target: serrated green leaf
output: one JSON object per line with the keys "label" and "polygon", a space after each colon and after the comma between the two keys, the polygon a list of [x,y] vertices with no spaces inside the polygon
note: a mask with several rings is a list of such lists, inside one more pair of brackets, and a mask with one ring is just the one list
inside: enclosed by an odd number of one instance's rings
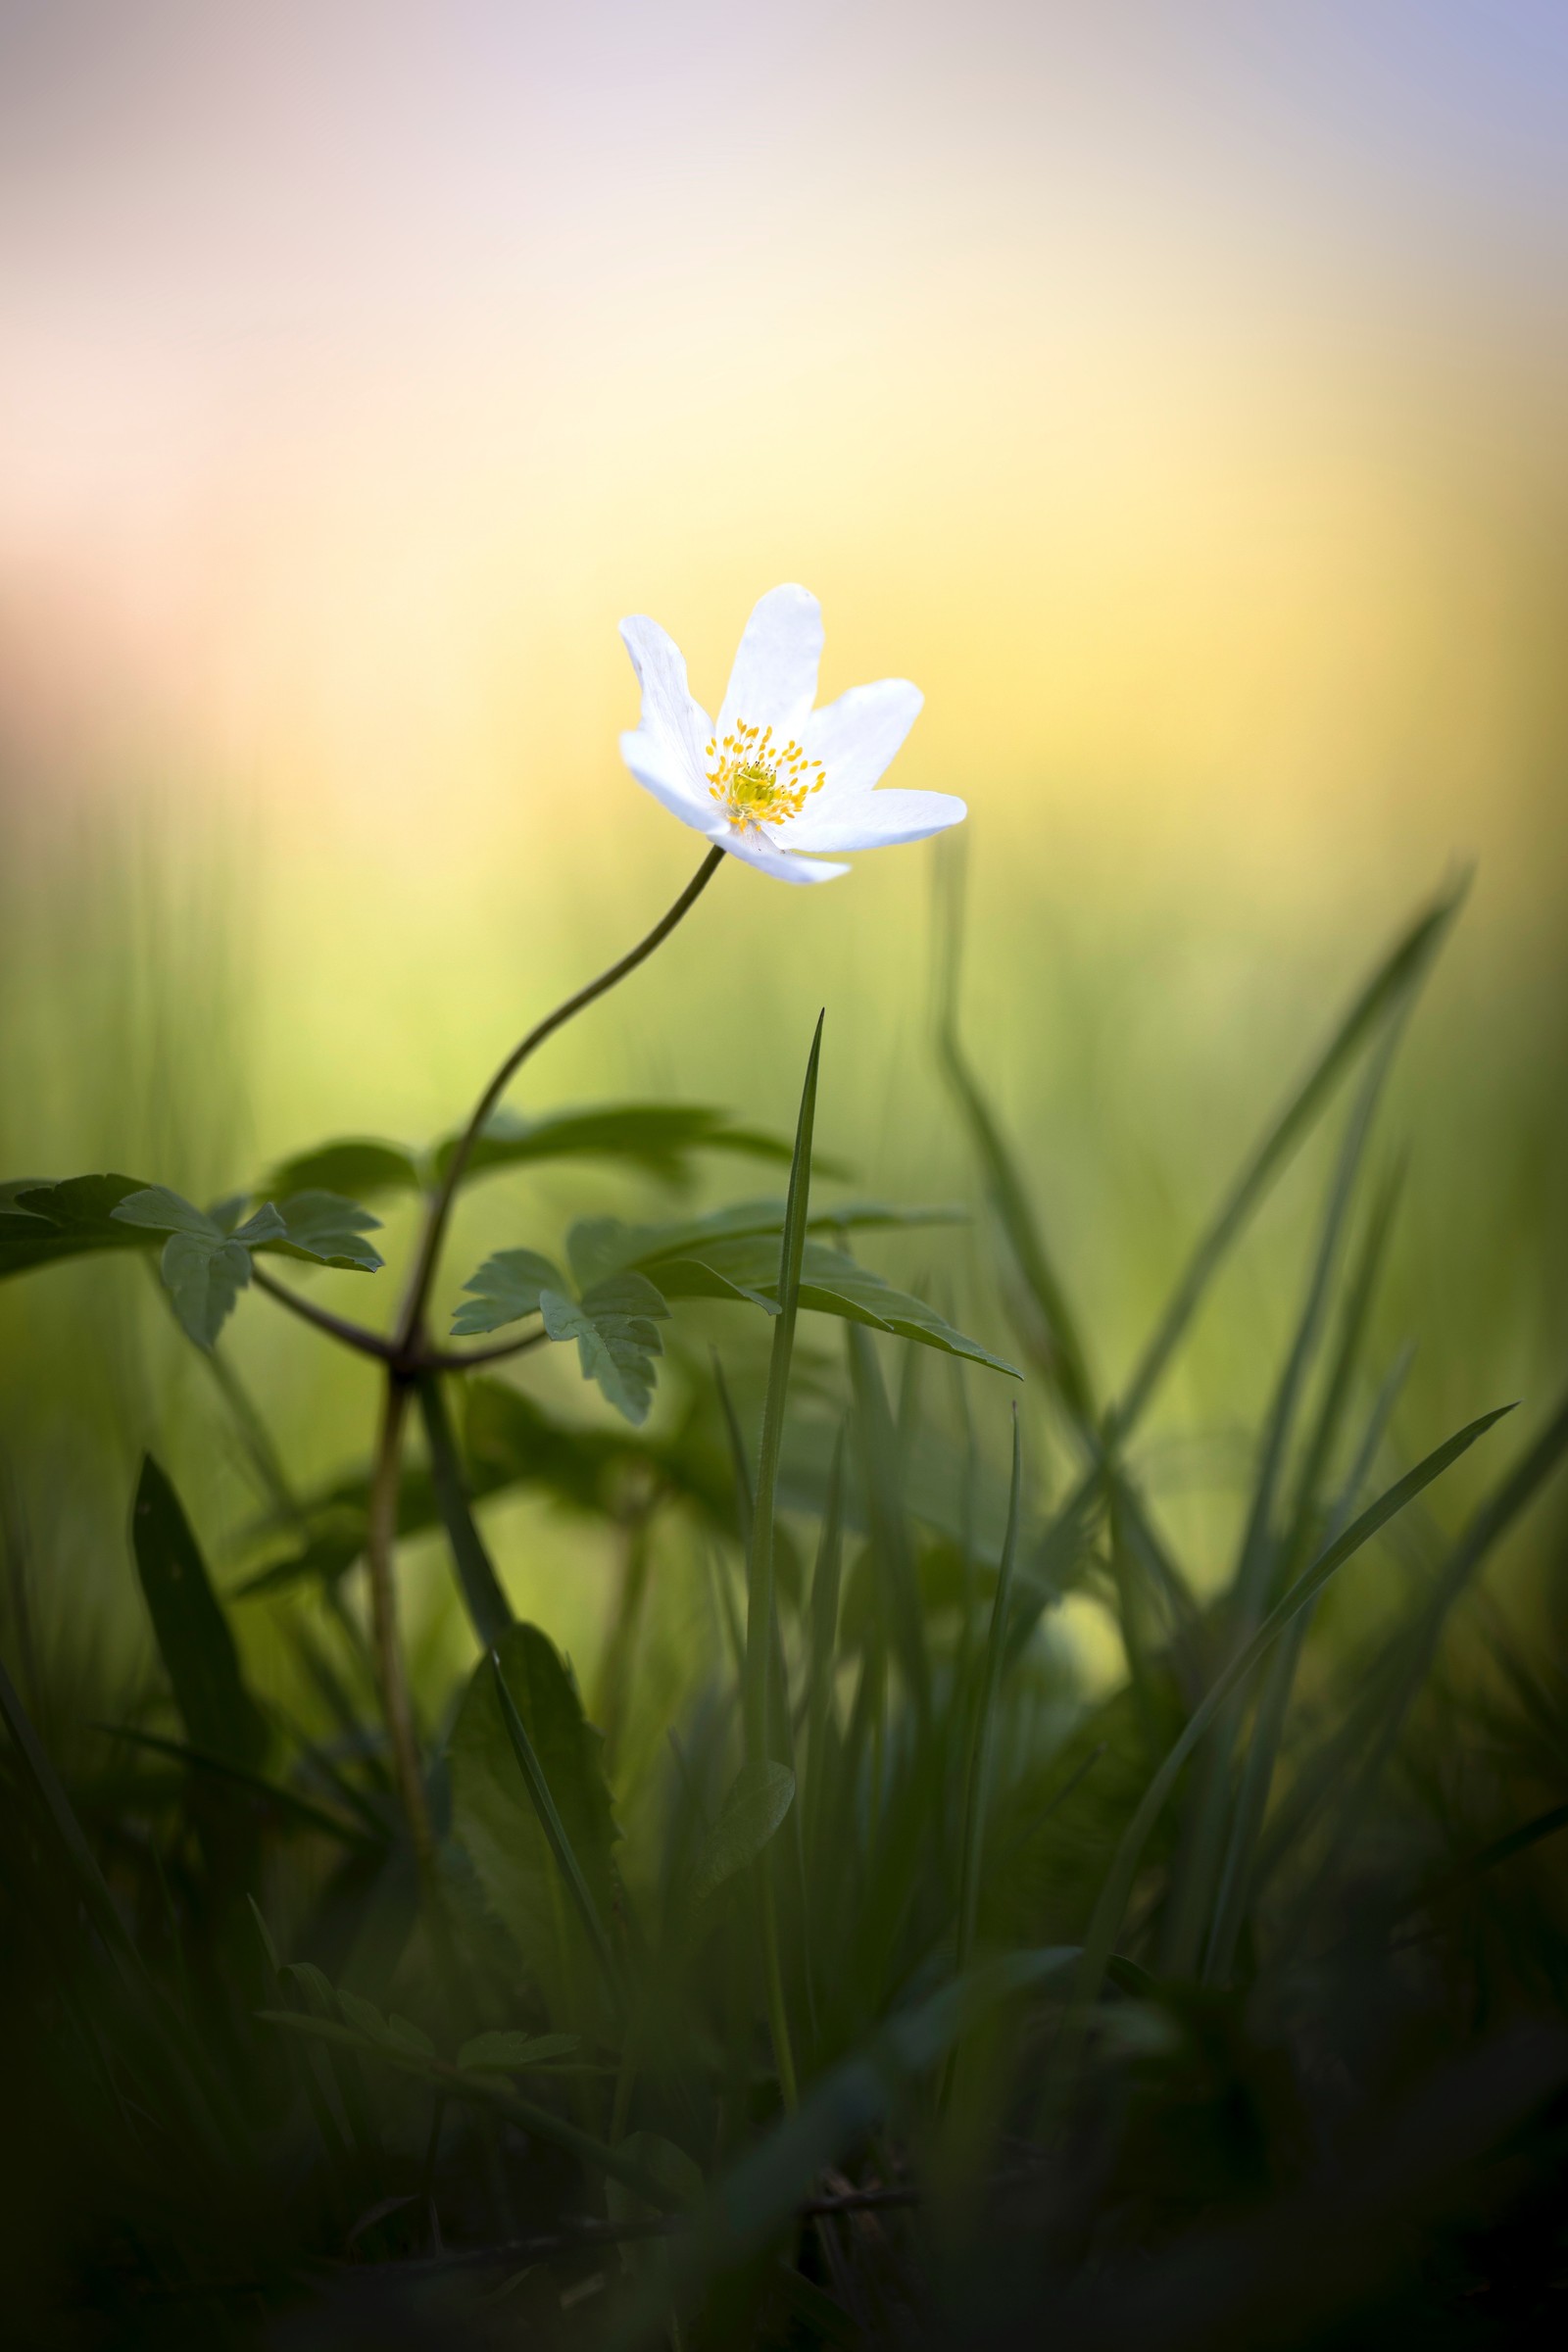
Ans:
{"label": "serrated green leaf", "polygon": [[[581,1285],[637,1272],[655,1283],[662,1298],[734,1298],[778,1316],[778,1237],[783,1234],[783,1202],[760,1199],[663,1225],[626,1225],[612,1215],[582,1219],[566,1237],[566,1252]],[[838,1315],[1019,1378],[1014,1366],[955,1328],[927,1304],[822,1242],[806,1242],[799,1302],[821,1315]],[[565,1294],[559,1275],[546,1283],[547,1259],[523,1249],[490,1257],[466,1285],[476,1303],[460,1307],[453,1334],[476,1334],[532,1313],[543,1288]],[[881,1201],[853,1201],[810,1218],[813,1225],[906,1225],[954,1221],[954,1209],[892,1209]],[[555,1330],[550,1336],[582,1336]]]}
{"label": "serrated green leaf", "polygon": [[541,1294],[546,1288],[564,1293],[568,1287],[559,1267],[536,1251],[518,1249],[493,1253],[463,1286],[471,1298],[458,1308],[452,1327],[455,1336],[472,1336],[488,1333],[539,1310]]}
{"label": "serrated green leaf", "polygon": [[225,1239],[225,1228],[207,1212],[188,1201],[166,1186],[152,1185],[133,1192],[122,1199],[110,1213],[116,1222],[172,1234],[176,1233],[209,1238]]}
{"label": "serrated green leaf", "polygon": [[205,1349],[213,1347],[241,1291],[251,1283],[250,1252],[241,1243],[204,1232],[176,1231],[169,1235],[161,1259],[162,1278],[172,1297],[176,1316],[189,1337]]}
{"label": "serrated green leaf", "polygon": [[579,1301],[550,1288],[540,1292],[540,1309],[546,1331],[554,1342],[576,1338],[583,1376],[597,1383],[609,1402],[635,1426],[646,1420],[657,1379],[653,1358],[663,1351],[656,1321],[667,1318],[668,1309],[662,1296],[645,1277],[630,1273],[613,1276],[588,1290]]}
{"label": "serrated green leaf", "polygon": [[[378,1229],[382,1221],[348,1198],[331,1190],[312,1189],[291,1194],[275,1208],[268,1203],[278,1223],[270,1246],[284,1254],[343,1269],[374,1271],[384,1263],[378,1250],[363,1238],[368,1232]],[[253,1239],[248,1228],[235,1238]]]}
{"label": "serrated green leaf", "polygon": [[116,1174],[100,1174],[55,1182],[13,1180],[0,1187],[0,1278],[87,1252],[151,1247],[156,1239],[153,1230],[115,1220],[113,1212],[123,1200],[147,1189],[138,1180]]}
{"label": "serrated green leaf", "polygon": [[795,1796],[795,1774],[780,1762],[769,1760],[743,1765],[699,1851],[689,1886],[694,1901],[703,1901],[734,1875],[749,1866],[770,1841],[784,1821]]}
{"label": "serrated green leaf", "polygon": [[580,2046],[580,2037],[571,2034],[527,2034],[519,2032],[494,2031],[483,2033],[465,2043],[458,2053],[459,2068],[503,2073],[516,2072],[575,2053]]}
{"label": "serrated green leaf", "polygon": [[255,1769],[269,1744],[266,1725],[243,1680],[231,1632],[214,1590],[196,1539],[171,1482],[150,1455],[143,1459],[132,1515],[132,1550],[157,1642],[188,1739],[194,1748],[247,1772]]}
{"label": "serrated green leaf", "polygon": [[[523,1780],[505,1722],[491,1659],[480,1659],[458,1712],[448,1744],[455,1834],[473,1865],[489,1906],[514,1940],[554,2018],[575,2021],[598,1979],[597,1964]],[[523,1724],[598,1914],[608,1918],[615,1895],[612,1852],[615,1831],[601,1759],[602,1738],[586,1721],[579,1696],[551,1642],[535,1626],[518,1623],[495,1646],[507,1689]]]}
{"label": "serrated green leaf", "polygon": [[[629,1225],[612,1216],[580,1221],[567,1243],[575,1268],[580,1254],[585,1269],[579,1279],[595,1278],[667,1257],[710,1256],[710,1245],[746,1238],[782,1235],[786,1203],[781,1198],[735,1202],[700,1216],[653,1225]],[[917,1227],[966,1221],[967,1211],[953,1205],[903,1205],[865,1200],[813,1210],[808,1221],[812,1229],[848,1230]]]}
{"label": "serrated green leaf", "polygon": [[[1016,1368],[958,1331],[919,1299],[895,1288],[874,1272],[820,1242],[807,1242],[803,1261],[799,1305],[886,1331],[1017,1377]],[[777,1245],[765,1236],[716,1242],[669,1260],[654,1254],[643,1263],[668,1297],[759,1297],[758,1302],[777,1312]]]}

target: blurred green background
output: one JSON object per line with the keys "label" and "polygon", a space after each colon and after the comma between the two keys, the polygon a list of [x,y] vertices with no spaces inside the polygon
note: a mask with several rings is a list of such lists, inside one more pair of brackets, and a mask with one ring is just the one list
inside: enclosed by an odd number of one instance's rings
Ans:
{"label": "blurred green background", "polygon": [[[755,595],[799,577],[825,605],[824,698],[865,677],[910,674],[928,697],[899,778],[969,799],[965,1035],[1021,1152],[1102,1376],[1115,1382],[1220,1186],[1387,937],[1456,867],[1477,866],[1471,902],[1418,1016],[1379,1147],[1410,1165],[1381,1350],[1418,1341],[1398,1437],[1409,1454],[1508,1396],[1543,1413],[1561,1381],[1568,1280],[1565,338],[1568,34],[1548,5],[1450,6],[973,8],[279,7],[262,16],[100,4],[0,10],[0,1166],[40,1177],[110,1166],[206,1199],[328,1134],[426,1137],[456,1119],[519,1028],[631,941],[687,878],[694,847],[618,766],[636,700],[614,622],[646,609],[672,630],[710,708]],[[828,1007],[820,1137],[878,1193],[973,1200],[978,1188],[931,1057],[932,865],[916,848],[808,894],[731,867],[651,971],[540,1057],[519,1107],[672,1093],[788,1130],[814,1012]],[[136,1451],[157,1446],[218,1550],[254,1506],[219,1398],[138,1262],[63,1269],[0,1296],[0,1510],[33,1638],[89,1680],[149,1659],[122,1541]],[[1320,1159],[1294,1174],[1227,1278],[1145,1440],[1157,1499],[1224,1556],[1242,1427],[1294,1318]],[[254,1296],[224,1344],[306,1484],[364,1452],[372,1385]],[[502,1516],[496,1548],[518,1596],[579,1657],[595,1651],[611,1563],[538,1511]],[[496,1242],[555,1244],[569,1210],[636,1194],[562,1169],[475,1194],[452,1256],[452,1285]],[[990,1338],[1004,1334],[984,1230],[880,1250]],[[433,1654],[464,1652],[442,1576],[416,1567],[414,1617]],[[1004,1446],[1002,1385],[974,1384],[988,1450]],[[519,1375],[592,1417],[596,1396],[531,1365]],[[316,1294],[369,1313],[370,1285],[334,1275]],[[1540,1521],[1510,1555],[1525,1609]]]}

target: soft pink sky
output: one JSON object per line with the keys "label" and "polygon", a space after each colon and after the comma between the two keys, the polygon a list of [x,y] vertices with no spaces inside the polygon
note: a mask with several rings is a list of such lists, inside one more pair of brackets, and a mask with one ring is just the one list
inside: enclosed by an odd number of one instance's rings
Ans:
{"label": "soft pink sky", "polygon": [[1425,853],[1507,844],[1542,713],[1561,565],[1568,182],[1568,16],[1556,5],[1354,0],[1312,6],[715,5],[550,7],[331,0],[252,8],[195,0],[0,5],[0,731],[12,792],[45,798],[75,768],[110,788],[150,760],[262,806],[305,798],[323,823],[424,841],[434,795],[459,841],[619,805],[612,740],[631,704],[613,620],[650,608],[680,634],[710,696],[751,598],[779,576],[804,576],[829,604],[829,684],[899,668],[929,690],[910,780],[1107,805],[1213,808],[1266,867],[1352,823],[1405,825],[1413,795]]}

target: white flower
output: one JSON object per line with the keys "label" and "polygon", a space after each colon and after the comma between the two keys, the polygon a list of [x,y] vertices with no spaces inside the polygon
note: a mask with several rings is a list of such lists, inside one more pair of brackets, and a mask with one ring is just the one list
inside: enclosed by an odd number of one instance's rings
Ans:
{"label": "white flower", "polygon": [[908,681],[893,679],[853,689],[819,711],[813,708],[823,634],[818,600],[798,585],[782,585],[761,598],[747,623],[715,728],[690,694],[684,658],[664,630],[645,615],[628,618],[620,626],[642,692],[642,724],[619,738],[623,757],[634,777],[672,813],[711,842],[767,873],[797,884],[829,880],[851,869],[810,853],[853,852],[923,839],[965,818],[962,800],[936,792],[874,788],[901,747],[922,705],[923,695]]}

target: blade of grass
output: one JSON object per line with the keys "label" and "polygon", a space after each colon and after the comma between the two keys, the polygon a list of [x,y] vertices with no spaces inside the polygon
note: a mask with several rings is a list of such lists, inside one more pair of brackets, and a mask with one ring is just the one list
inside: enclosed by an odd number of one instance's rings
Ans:
{"label": "blade of grass", "polygon": [[1359,1051],[1384,1018],[1424,976],[1457,911],[1468,887],[1467,877],[1415,919],[1363,986],[1305,1077],[1253,1151],[1244,1170],[1200,1242],[1114,1409],[1115,1434],[1124,1439],[1139,1420],[1224,1258]]}
{"label": "blade of grass", "polygon": [[[1000,1569],[993,1599],[981,1690],[970,1736],[960,1854],[956,1950],[956,1976],[962,1980],[971,1966],[976,1936],[986,1817],[992,1771],[994,1722],[1001,1682],[1021,1505],[1022,1455],[1019,1418],[1016,1403],[1012,1410],[1012,1450],[1008,1517]],[[960,2049],[956,2043],[950,2057],[943,2088],[943,2104],[950,2097]]]}
{"label": "blade of grass", "polygon": [[1333,1577],[1378,1531],[1510,1410],[1512,1405],[1495,1409],[1465,1426],[1382,1494],[1338,1540],[1329,1545],[1271,1612],[1257,1632],[1211,1688],[1153,1777],[1121,1838],[1091,1921],[1075,1984],[1075,1999],[1083,2009],[1097,1999],[1148,1838],[1171,1792],[1181,1769],[1232,1692],[1240,1688],[1279,1634],[1300,1610],[1314,1601]]}
{"label": "blade of grass", "polygon": [[498,1653],[491,1649],[490,1662],[503,1722],[538,1818],[603,1975],[612,2003],[618,2013],[624,2010],[624,1989],[612,1948],[591,1890],[554,1800],[544,1771],[520,1714],[508,1689]]}
{"label": "blade of grass", "polygon": [[[1228,1980],[1250,1889],[1252,1861],[1268,1801],[1295,1677],[1312,1617],[1310,1608],[1295,1619],[1270,1662],[1243,1770],[1203,1966],[1204,1982]],[[1320,1489],[1335,1447],[1366,1332],[1371,1303],[1391,1229],[1398,1178],[1387,1185],[1374,1211],[1343,1311],[1339,1344],[1302,1464],[1285,1555],[1284,1582],[1292,1584],[1305,1562],[1318,1510]],[[1410,1361],[1409,1350],[1403,1351],[1380,1389],[1353,1468],[1328,1520],[1326,1534],[1331,1542],[1346,1525],[1380,1446]]]}
{"label": "blade of grass", "polygon": [[1568,1450],[1568,1398],[1566,1395],[1533,1445],[1476,1511],[1453,1548],[1401,1654],[1396,1657],[1389,1686],[1378,1690],[1366,1756],[1356,1773],[1341,1778],[1340,1827],[1313,1884],[1332,1870],[1397,1740],[1406,1716],[1429,1672],[1447,1618],[1493,1548],[1533,1499]]}
{"label": "blade of grass", "polygon": [[856,1396],[874,1566],[889,1606],[889,1617],[906,1682],[914,1705],[922,1741],[930,1737],[932,1714],[930,1671],[925,1625],[902,1494],[898,1439],[870,1336],[863,1328],[848,1325],[846,1335],[853,1389]]}
{"label": "blade of grass", "polygon": [[[1412,996],[1407,990],[1365,1072],[1340,1149],[1301,1306],[1271,1403],[1249,1514],[1226,1609],[1231,1646],[1244,1646],[1263,1615],[1281,1553],[1275,1525],[1278,1495],[1298,1411],[1327,1311],[1333,1277],[1378,1104]],[[1214,1891],[1233,1816],[1232,1758],[1242,1723],[1239,1701],[1221,1712],[1195,1770],[1195,1787],[1162,1926],[1161,1948],[1166,1973],[1185,1978],[1195,1971],[1205,1936],[1213,1935]]]}
{"label": "blade of grass", "polygon": [[937,1037],[941,1064],[958,1103],[983,1173],[988,1199],[1004,1236],[1023,1287],[1040,1320],[1037,1332],[1015,1315],[1025,1348],[1054,1390],[1075,1426],[1093,1429],[1098,1417],[1086,1350],[1076,1319],[1036,1220],[1025,1185],[960,1046],[957,1023],[958,986],[962,956],[963,906],[962,850],[956,847],[938,872],[949,884],[944,952],[940,959]]}
{"label": "blade of grass", "polygon": [[842,1518],[845,1431],[841,1425],[835,1445],[811,1588],[808,1672],[807,1777],[802,1808],[805,1818],[802,1832],[808,1848],[814,1852],[816,1830],[821,1810],[825,1762],[825,1743],[832,1699],[842,1574]]}
{"label": "blade of grass", "polygon": [[[747,1761],[757,1766],[771,1755],[770,1707],[775,1618],[773,1561],[775,1498],[808,1224],[813,1130],[823,1017],[819,1014],[810,1049],[797,1125],[782,1236],[778,1291],[779,1314],[774,1318],[749,1553],[743,1698]],[[797,2105],[798,2091],[785,2004],[771,1864],[766,1853],[759,1858],[755,1873],[762,1918],[763,1952],[771,2036],[781,2091],[787,2109]]]}
{"label": "blade of grass", "polygon": [[[1295,1679],[1316,1604],[1304,1608],[1291,1624],[1271,1659],[1238,1796],[1232,1838],[1216,1902],[1215,1924],[1203,1972],[1204,1982],[1224,1982],[1230,1977],[1242,1920],[1256,1884],[1255,1860]],[[1409,1367],[1412,1350],[1403,1350],[1379,1390],[1355,1462],[1323,1532],[1330,1542],[1337,1538],[1348,1520],[1381,1446]]]}

